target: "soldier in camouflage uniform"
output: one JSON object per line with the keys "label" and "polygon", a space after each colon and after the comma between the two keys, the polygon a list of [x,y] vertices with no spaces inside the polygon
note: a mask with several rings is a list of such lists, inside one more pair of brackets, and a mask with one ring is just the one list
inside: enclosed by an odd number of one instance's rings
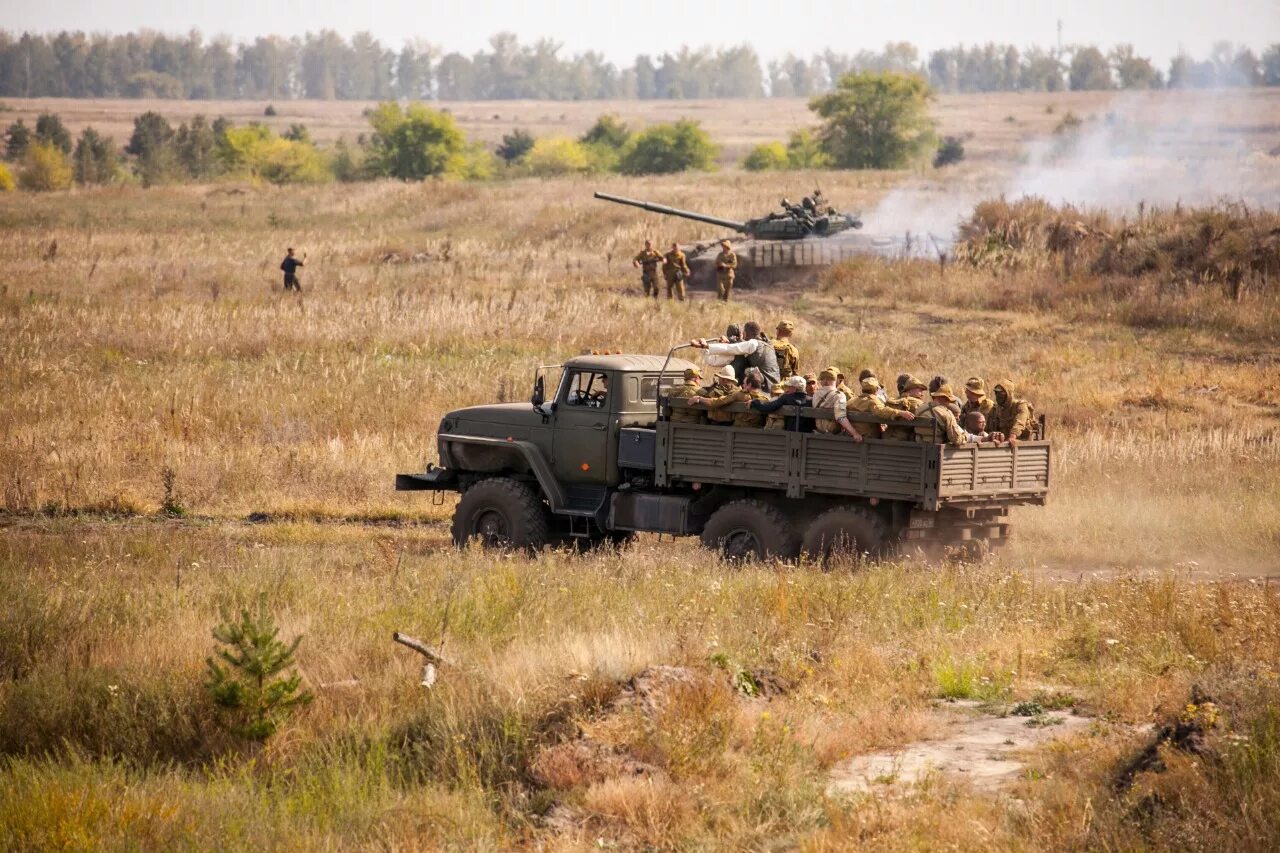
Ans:
{"label": "soldier in camouflage uniform", "polygon": [[684,301],[686,296],[686,287],[685,282],[690,274],[690,270],[685,253],[681,250],[678,244],[673,242],[670,251],[663,256],[662,270],[666,286],[666,293],[668,300],[673,299],[673,291],[679,301]]}
{"label": "soldier in camouflage uniform", "polygon": [[953,445],[962,445],[966,443],[980,440],[961,427],[950,406],[958,402],[958,398],[952,393],[949,385],[943,384],[932,392],[932,404],[925,410],[920,413],[919,417],[929,420],[931,424],[914,427],[916,441],[926,443],[945,443]]}
{"label": "soldier in camouflage uniform", "polygon": [[847,433],[856,443],[864,440],[847,418],[847,396],[837,388],[838,367],[830,366],[820,372],[818,376],[818,387],[812,399],[812,409],[831,409],[831,417],[815,418],[814,431],[829,434]]}
{"label": "soldier in camouflage uniform", "polygon": [[785,380],[798,372],[799,350],[790,339],[794,329],[794,323],[789,320],[783,320],[778,325],[773,343],[781,380]]}
{"label": "soldier in camouflage uniform", "polygon": [[[914,419],[914,413],[889,407],[880,398],[881,387],[877,379],[872,376],[864,379],[861,383],[861,393],[847,405],[849,410],[882,418],[886,423],[895,419],[908,420]],[[851,422],[855,430],[865,438],[879,438],[884,428],[881,424],[860,422]]]}
{"label": "soldier in camouflage uniform", "polygon": [[[713,384],[707,388],[701,390],[696,396],[689,398],[691,403],[700,405],[736,393],[738,384],[734,370],[732,366],[726,365],[719,368],[714,375]],[[706,413],[708,423],[721,426],[733,424],[733,414],[709,409]]]}
{"label": "soldier in camouflage uniform", "polygon": [[962,406],[961,412],[962,416],[966,416],[971,412],[977,411],[982,413],[985,419],[989,419],[995,403],[986,396],[985,382],[979,377],[971,377],[966,381],[965,392],[966,400]]}
{"label": "soldier in camouflage uniform", "polygon": [[[913,418],[918,417],[933,405],[927,397],[928,387],[924,382],[906,374],[898,379],[904,395],[887,403],[891,407],[911,414]],[[890,424],[884,438],[903,441],[913,441],[915,436],[915,428],[910,426]]]}
{"label": "soldier in camouflage uniform", "polygon": [[730,425],[742,427],[763,427],[765,422],[765,414],[750,410],[743,412],[719,412],[721,408],[737,403],[767,402],[769,398],[761,390],[763,378],[759,370],[751,367],[745,374],[740,388],[715,399],[693,398],[692,402],[701,403],[707,406],[709,419],[719,420],[728,417]]}
{"label": "soldier in camouflage uniform", "polygon": [[725,301],[729,301],[735,278],[738,264],[738,259],[728,240],[722,240],[720,244],[722,248],[715,260],[718,290],[718,298]]}
{"label": "soldier in camouflage uniform", "polygon": [[633,267],[642,269],[642,283],[646,297],[651,295],[657,300],[659,293],[656,278],[658,264],[663,261],[663,255],[654,249],[650,240],[646,240],[643,248],[633,259]]}
{"label": "soldier in camouflage uniform", "polygon": [[1011,443],[1030,439],[1033,422],[1033,407],[1026,401],[1016,397],[1014,384],[1009,379],[1003,379],[993,387],[995,404],[988,418],[988,426],[991,432],[1001,434]]}
{"label": "soldier in camouflage uniform", "polygon": [[[684,369],[684,382],[669,389],[667,396],[672,399],[681,399],[688,400],[700,394],[701,371],[697,366]],[[679,423],[702,423],[704,415],[702,411],[696,409],[680,408],[673,407],[670,412],[669,421]]]}

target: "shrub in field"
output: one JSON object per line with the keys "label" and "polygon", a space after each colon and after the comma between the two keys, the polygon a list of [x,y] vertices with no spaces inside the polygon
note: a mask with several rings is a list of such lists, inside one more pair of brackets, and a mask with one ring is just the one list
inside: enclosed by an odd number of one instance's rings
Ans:
{"label": "shrub in field", "polygon": [[47,143],[36,143],[29,146],[23,161],[23,167],[18,178],[23,188],[35,191],[49,191],[67,189],[72,185],[73,170],[67,158],[58,147]]}
{"label": "shrub in field", "polygon": [[312,694],[301,689],[301,678],[295,671],[286,676],[281,675],[294,665],[294,655],[301,641],[301,635],[287,644],[278,639],[279,630],[267,610],[265,600],[260,600],[255,614],[243,608],[237,620],[223,612],[224,622],[213,629],[213,637],[223,645],[207,661],[208,675],[205,686],[222,716],[222,722],[229,731],[248,740],[262,741],[274,734],[293,709],[312,700]]}
{"label": "shrub in field", "polygon": [[274,135],[269,128],[262,125],[251,125],[241,128],[232,128],[226,131],[220,154],[229,172],[243,172],[251,177],[277,184],[308,183],[322,183],[331,179],[332,175],[320,153],[309,143],[291,141]]}
{"label": "shrub in field", "polygon": [[963,161],[965,154],[963,142],[958,136],[946,136],[938,148],[933,161],[934,168],[939,168]]}
{"label": "shrub in field", "polygon": [[15,183],[12,175],[8,168],[5,164],[0,163],[0,192],[8,192],[13,191],[15,187]]}
{"label": "shrub in field", "polygon": [[85,127],[77,141],[73,156],[75,179],[80,184],[101,184],[110,182],[116,175],[118,168],[118,156],[114,142],[110,137],[104,137],[91,127]]}
{"label": "shrub in field", "polygon": [[352,148],[344,138],[339,138],[330,153],[329,170],[338,181],[347,182],[357,181],[364,177],[364,167],[362,153],[359,148]]}
{"label": "shrub in field", "polygon": [[801,129],[792,132],[789,136],[786,149],[789,166],[794,169],[808,169],[825,168],[830,165],[830,160],[823,150],[821,143],[812,132],[806,129]]}
{"label": "shrub in field", "polygon": [[175,144],[178,158],[183,168],[191,177],[199,179],[212,177],[220,172],[218,150],[221,137],[225,134],[226,128],[220,133],[208,123],[203,115],[195,115],[189,124],[181,124],[175,136]]}
{"label": "shrub in field", "polygon": [[934,141],[933,121],[928,117],[927,106],[932,95],[927,84],[922,78],[889,72],[875,73],[848,73],[838,81],[835,91],[810,100],[810,108],[825,121],[819,135],[823,149],[836,167],[856,169],[891,169],[904,167],[928,149]]}
{"label": "shrub in field", "polygon": [[599,171],[613,171],[617,169],[622,152],[632,138],[631,130],[614,114],[604,114],[599,117],[596,122],[578,141],[586,148],[591,160],[593,169]]}
{"label": "shrub in field", "polygon": [[445,174],[456,164],[466,151],[466,138],[449,114],[431,109],[421,104],[412,104],[405,108],[396,103],[383,103],[370,112],[369,119],[373,129],[367,162],[372,174],[409,180],[418,180]]}
{"label": "shrub in field", "polygon": [[7,128],[5,134],[6,143],[5,152],[6,159],[13,161],[18,161],[24,156],[31,141],[31,134],[30,129],[26,127],[23,121],[19,119]]}
{"label": "shrub in field", "polygon": [[496,151],[497,156],[508,164],[516,163],[535,145],[534,137],[525,130],[517,128],[510,133],[504,135],[501,142]]}
{"label": "shrub in field", "polygon": [[134,129],[129,142],[125,148],[125,153],[135,157],[134,169],[144,186],[150,186],[173,179],[179,173],[180,163],[174,141],[176,133],[165,118],[153,110],[134,118]]}
{"label": "shrub in field", "polygon": [[584,146],[572,139],[565,137],[548,137],[537,140],[523,158],[523,166],[531,174],[537,176],[553,176],[585,172],[591,168],[590,156]]}
{"label": "shrub in field", "polygon": [[671,124],[655,125],[638,134],[630,141],[620,157],[619,170],[627,174],[662,174],[693,170],[709,170],[714,164],[719,149],[696,121],[685,119]]}
{"label": "shrub in field", "polygon": [[749,171],[783,170],[790,167],[786,149],[781,142],[771,142],[757,145],[749,152],[742,162],[742,167]]}
{"label": "shrub in field", "polygon": [[70,134],[56,114],[44,113],[37,117],[34,136],[36,141],[55,146],[65,154],[70,154],[72,150],[72,142]]}

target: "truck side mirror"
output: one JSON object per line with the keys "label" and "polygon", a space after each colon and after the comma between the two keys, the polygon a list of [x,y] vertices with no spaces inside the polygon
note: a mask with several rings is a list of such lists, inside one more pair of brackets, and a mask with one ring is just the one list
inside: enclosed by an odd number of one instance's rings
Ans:
{"label": "truck side mirror", "polygon": [[544,401],[545,394],[544,381],[543,376],[537,376],[534,387],[531,400],[532,404],[535,409],[540,409]]}

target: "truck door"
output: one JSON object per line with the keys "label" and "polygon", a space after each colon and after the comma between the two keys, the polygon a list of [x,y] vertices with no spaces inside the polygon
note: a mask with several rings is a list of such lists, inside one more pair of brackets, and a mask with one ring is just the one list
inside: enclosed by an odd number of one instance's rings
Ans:
{"label": "truck door", "polygon": [[558,479],[563,483],[606,484],[610,479],[610,422],[614,417],[615,397],[622,390],[609,388],[610,373],[590,370],[568,371],[561,388],[561,397],[555,411],[553,448],[553,466]]}

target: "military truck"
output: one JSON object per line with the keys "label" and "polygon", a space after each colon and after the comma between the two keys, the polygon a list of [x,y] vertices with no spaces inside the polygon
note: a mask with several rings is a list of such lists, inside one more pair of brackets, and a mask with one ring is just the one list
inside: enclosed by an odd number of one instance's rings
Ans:
{"label": "military truck", "polygon": [[[451,538],[460,546],[475,538],[488,548],[536,549],[561,542],[584,546],[622,542],[641,532],[700,537],[703,545],[733,560],[809,557],[821,561],[837,553],[879,555],[919,545],[984,550],[1006,541],[1010,506],[1045,504],[1049,486],[1051,449],[1041,416],[1035,439],[1012,444],[951,445],[886,439],[855,442],[848,436],[670,421],[670,412],[689,403],[665,393],[691,363],[672,355],[582,355],[535,371],[531,402],[476,406],[448,412],[438,426],[438,465],[429,463],[425,472],[396,475],[397,490],[458,491]],[[817,410],[788,407],[783,413],[820,418]],[[896,425],[925,425],[925,421],[899,421]],[[851,412],[850,420],[874,420]]]}

